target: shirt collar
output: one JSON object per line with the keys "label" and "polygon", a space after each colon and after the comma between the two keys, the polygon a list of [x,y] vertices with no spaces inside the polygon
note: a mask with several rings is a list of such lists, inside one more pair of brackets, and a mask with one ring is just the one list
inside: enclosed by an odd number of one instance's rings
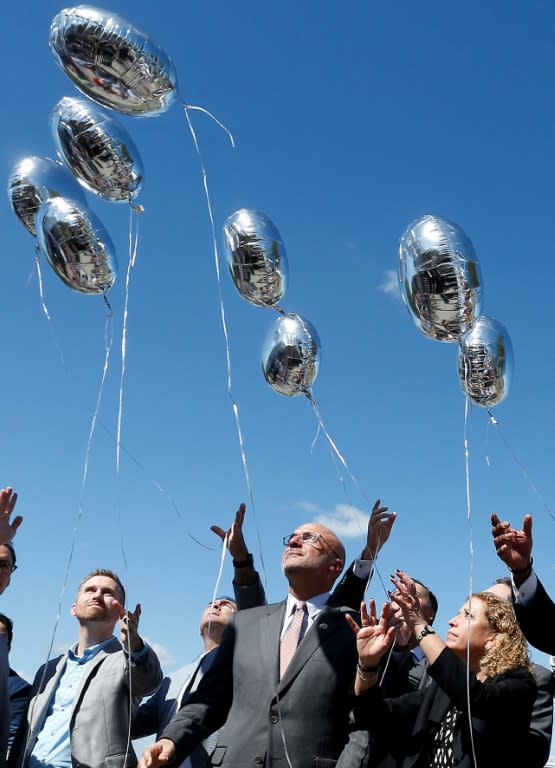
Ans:
{"label": "shirt collar", "polygon": [[79,664],[85,664],[93,658],[111,642],[116,638],[113,636],[95,645],[89,647],[84,650],[82,655],[80,657],[76,652],[78,647],[78,643],[75,643],[68,651],[68,657],[70,660]]}
{"label": "shirt collar", "polygon": [[[320,612],[330,599],[330,592],[326,592],[318,595],[313,596],[309,599],[304,601],[306,605],[309,618],[312,619]],[[293,610],[294,606],[299,600],[289,593],[287,597],[286,614],[286,618],[290,616]]]}

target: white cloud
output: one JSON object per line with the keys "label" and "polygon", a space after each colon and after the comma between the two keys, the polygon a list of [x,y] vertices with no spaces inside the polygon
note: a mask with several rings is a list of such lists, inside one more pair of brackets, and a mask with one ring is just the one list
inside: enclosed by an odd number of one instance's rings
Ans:
{"label": "white cloud", "polygon": [[337,504],[333,510],[328,512],[324,511],[315,504],[310,502],[303,501],[297,505],[306,511],[311,512],[314,516],[314,520],[330,528],[341,538],[349,539],[360,537],[366,537],[369,514],[362,511],[353,505],[343,504]]}
{"label": "white cloud", "polygon": [[379,289],[385,293],[393,296],[401,300],[401,295],[399,287],[397,273],[393,270],[387,270],[384,274],[383,282],[379,285]]}
{"label": "white cloud", "polygon": [[321,511],[319,507],[315,504],[311,502],[306,501],[298,502],[297,506],[305,511],[313,513],[320,513]]}

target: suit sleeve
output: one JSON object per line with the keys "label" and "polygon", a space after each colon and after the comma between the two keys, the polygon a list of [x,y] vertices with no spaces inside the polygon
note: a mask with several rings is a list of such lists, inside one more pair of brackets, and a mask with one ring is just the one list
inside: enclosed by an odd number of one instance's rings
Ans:
{"label": "suit sleeve", "polygon": [[529,643],[539,650],[555,656],[555,635],[551,629],[555,624],[555,604],[549,597],[540,581],[538,580],[537,588],[534,594],[526,604],[522,605],[516,603],[514,607],[518,622],[524,635]]}
{"label": "suit sleeve", "polygon": [[176,750],[173,763],[179,764],[190,754],[195,747],[225,723],[231,705],[233,686],[233,656],[235,640],[235,626],[233,620],[226,628],[212,666],[204,675],[197,690],[193,692],[161,734],[161,738],[167,738],[174,742]]}
{"label": "suit sleeve", "polygon": [[4,767],[6,759],[9,730],[10,711],[8,687],[9,673],[8,652],[5,634],[0,634],[0,768]]}
{"label": "suit sleeve", "polygon": [[26,714],[27,709],[30,697],[31,685],[17,675],[10,674],[9,688],[10,694],[10,723],[9,728],[8,753],[12,746],[16,734]]}
{"label": "suit sleeve", "polygon": [[159,732],[161,717],[160,708],[164,701],[169,683],[169,678],[165,678],[157,692],[141,704],[133,718],[131,729],[131,738],[136,739],[146,737]]}
{"label": "suit sleeve", "polygon": [[543,768],[549,758],[552,734],[553,718],[553,700],[555,683],[552,671],[535,664],[533,673],[537,684],[537,690],[532,712],[527,742],[528,768]]}
{"label": "suit sleeve", "polygon": [[163,679],[163,675],[159,661],[157,656],[150,646],[145,643],[144,648],[137,654],[131,654],[130,658],[125,650],[124,651],[126,662],[129,666],[131,671],[131,681],[133,696],[135,697],[142,698],[155,692],[160,685]]}
{"label": "suit sleeve", "polygon": [[347,606],[358,612],[363,599],[368,580],[360,577],[355,574],[353,570],[354,563],[351,563],[333,592],[333,598],[339,606]]}
{"label": "suit sleeve", "polygon": [[233,582],[234,595],[238,610],[242,610],[254,607],[265,605],[267,601],[264,588],[260,579],[258,572],[256,572],[256,580],[253,584],[245,585],[239,585]]}

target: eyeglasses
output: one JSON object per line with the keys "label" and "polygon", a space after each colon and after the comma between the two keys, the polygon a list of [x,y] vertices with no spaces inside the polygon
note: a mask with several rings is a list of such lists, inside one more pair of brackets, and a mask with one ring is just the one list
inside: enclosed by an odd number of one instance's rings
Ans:
{"label": "eyeglasses", "polygon": [[337,558],[342,559],[340,555],[331,547],[323,536],[319,533],[311,531],[303,531],[299,532],[296,532],[283,537],[282,542],[285,547],[289,547],[291,542],[294,538],[312,545],[316,545],[318,542],[322,542]]}
{"label": "eyeglasses", "polygon": [[17,565],[13,565],[10,561],[6,560],[0,560],[0,571],[9,571],[7,572],[12,573],[17,569]]}

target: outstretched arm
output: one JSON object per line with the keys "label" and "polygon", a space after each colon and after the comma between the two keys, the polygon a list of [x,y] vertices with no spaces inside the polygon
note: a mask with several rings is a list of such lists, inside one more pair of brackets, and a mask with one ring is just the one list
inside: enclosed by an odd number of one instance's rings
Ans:
{"label": "outstretched arm", "polygon": [[234,520],[230,528],[226,530],[216,525],[211,526],[211,530],[225,543],[232,558],[234,569],[233,583],[235,595],[239,610],[265,604],[266,600],[265,593],[258,573],[254,567],[253,557],[249,552],[244,538],[243,529],[246,507],[243,502],[237,510]]}
{"label": "outstretched arm", "polygon": [[22,516],[17,516],[10,520],[17,501],[17,493],[13,492],[12,488],[6,487],[0,491],[0,544],[5,544],[11,542],[23,520]]}
{"label": "outstretched arm", "polygon": [[520,586],[532,573],[532,518],[529,514],[524,516],[522,530],[513,529],[508,521],[500,521],[495,512],[491,516],[492,534],[497,555],[507,566],[512,573],[515,586]]}

